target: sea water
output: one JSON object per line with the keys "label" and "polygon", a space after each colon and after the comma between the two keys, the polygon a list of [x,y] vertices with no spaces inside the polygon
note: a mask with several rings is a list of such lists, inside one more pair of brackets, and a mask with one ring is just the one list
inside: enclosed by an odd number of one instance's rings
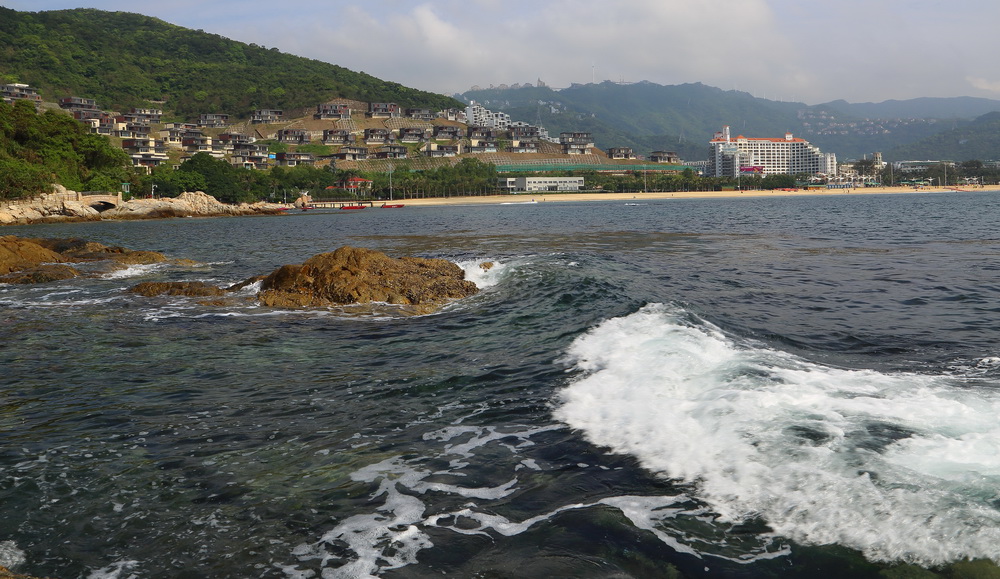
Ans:
{"label": "sea water", "polygon": [[[53,577],[669,577],[872,576],[905,563],[934,570],[964,559],[1000,560],[1000,376],[998,193],[975,193],[459,206],[306,213],[274,217],[163,220],[8,227],[3,233],[29,237],[76,237],[193,260],[144,266],[35,286],[0,286],[0,565]],[[344,245],[456,261],[482,291],[432,315],[410,316],[388,305],[304,310],[263,309],[248,299],[221,306],[181,297],[144,298],[124,291],[140,281],[201,281],[225,286]]]}

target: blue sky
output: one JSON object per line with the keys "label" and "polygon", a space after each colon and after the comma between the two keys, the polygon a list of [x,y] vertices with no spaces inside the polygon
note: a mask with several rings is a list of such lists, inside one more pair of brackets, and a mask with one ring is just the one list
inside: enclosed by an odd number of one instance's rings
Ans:
{"label": "blue sky", "polygon": [[594,81],[649,81],[664,85],[699,82],[775,100],[820,103],[838,99],[864,103],[921,97],[977,96],[1000,99],[1000,75],[995,28],[1000,19],[1000,3],[996,0],[669,0],[371,0],[350,2],[335,0],[298,0],[288,3],[265,0],[0,0],[0,6],[22,11],[88,8],[146,14],[179,25],[336,64],[415,88],[447,94],[467,91],[470,87],[543,81],[553,88]]}

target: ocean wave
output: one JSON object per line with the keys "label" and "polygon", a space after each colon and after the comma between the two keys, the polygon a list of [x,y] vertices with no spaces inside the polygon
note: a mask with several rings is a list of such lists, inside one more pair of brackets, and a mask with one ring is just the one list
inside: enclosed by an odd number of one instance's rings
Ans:
{"label": "ocean wave", "polygon": [[938,565],[964,558],[1000,559],[1000,411],[1000,390],[947,375],[895,374],[825,367],[758,344],[738,344],[717,328],[676,307],[654,303],[627,317],[608,320],[575,341],[565,361],[583,374],[559,393],[554,416],[584,433],[592,443],[637,457],[647,469],[692,485],[722,521],[737,523],[761,517],[778,535],[809,544],[839,544],[859,550],[872,560]]}

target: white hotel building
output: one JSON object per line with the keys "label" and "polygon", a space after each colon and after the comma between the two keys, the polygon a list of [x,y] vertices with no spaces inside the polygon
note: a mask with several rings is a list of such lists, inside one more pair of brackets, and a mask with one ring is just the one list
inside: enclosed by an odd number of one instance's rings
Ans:
{"label": "white hotel building", "polygon": [[794,138],[791,133],[786,133],[784,138],[749,138],[741,135],[736,137],[731,136],[729,127],[725,126],[721,132],[717,132],[710,142],[711,150],[707,174],[711,176],[737,177],[741,174],[761,175],[782,174],[819,174],[832,175],[836,174],[836,155],[832,153],[822,153],[817,147],[800,138]]}

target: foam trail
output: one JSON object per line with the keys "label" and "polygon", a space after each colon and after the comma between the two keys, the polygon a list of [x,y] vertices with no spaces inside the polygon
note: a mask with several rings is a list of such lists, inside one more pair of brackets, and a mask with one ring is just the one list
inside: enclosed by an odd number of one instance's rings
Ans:
{"label": "foam trail", "polygon": [[966,557],[1000,559],[1000,422],[1000,390],[960,383],[955,377],[844,370],[813,364],[782,352],[759,346],[738,346],[713,325],[694,319],[678,308],[653,304],[630,316],[606,321],[573,343],[567,360],[586,374],[561,391],[555,417],[582,431],[593,443],[636,456],[646,468],[695,485],[699,494],[724,521],[740,521],[760,516],[780,535],[813,544],[836,543],[860,550],[873,560],[940,564]]}

